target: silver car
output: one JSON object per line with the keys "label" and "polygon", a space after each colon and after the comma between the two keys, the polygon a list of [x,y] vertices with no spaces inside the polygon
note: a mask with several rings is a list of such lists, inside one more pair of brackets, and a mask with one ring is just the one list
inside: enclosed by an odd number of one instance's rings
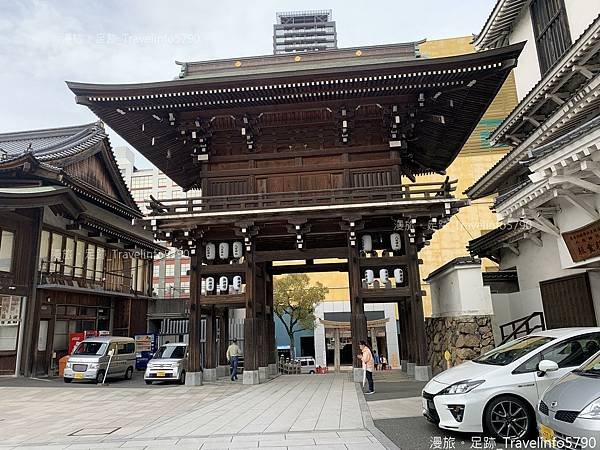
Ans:
{"label": "silver car", "polygon": [[[544,393],[538,407],[537,415],[538,419],[538,426],[541,438],[559,448],[600,448],[600,351],[581,366],[562,378]],[[546,372],[554,367],[545,367]]]}
{"label": "silver car", "polygon": [[136,360],[136,349],[134,339],[126,337],[102,336],[87,338],[77,344],[69,358],[64,369],[63,378],[68,384],[74,380],[86,380],[101,384],[105,378],[123,377],[126,381],[132,378]]}
{"label": "silver car", "polygon": [[174,380],[181,384],[185,384],[185,375],[187,367],[187,345],[184,343],[169,343],[161,346],[150,360],[147,366],[144,377],[146,384],[152,384],[153,381]]}

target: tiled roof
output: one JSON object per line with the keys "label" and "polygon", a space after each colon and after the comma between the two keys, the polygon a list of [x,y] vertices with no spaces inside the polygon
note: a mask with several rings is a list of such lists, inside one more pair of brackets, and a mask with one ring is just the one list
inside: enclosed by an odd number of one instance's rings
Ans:
{"label": "tiled roof", "polygon": [[[515,127],[528,123],[522,119],[526,116],[534,113],[545,104],[553,105],[553,109],[545,111],[546,117],[556,113],[562,107],[552,101],[547,97],[554,93],[554,89],[565,85],[574,72],[572,68],[580,64],[585,59],[589,64],[590,56],[593,63],[597,63],[600,58],[599,52],[590,53],[600,40],[600,14],[563,55],[548,71],[546,75],[530,90],[515,108],[491,135],[489,139],[494,143],[513,131]],[[502,167],[513,167],[526,155],[524,146],[519,144],[506,154],[473,184],[464,192],[471,198],[479,198],[491,194],[485,185],[492,183],[492,177],[495,172]],[[581,75],[579,84],[570,87],[571,99],[585,86],[589,80]],[[531,127],[523,141],[530,137],[539,127]],[[556,136],[564,134],[573,128],[563,128]],[[570,99],[564,99],[565,105]],[[574,126],[579,126],[580,122]]]}
{"label": "tiled roof", "polygon": [[517,236],[526,231],[525,227],[518,223],[510,223],[512,224],[503,225],[493,230],[488,232],[477,238],[470,240],[467,246],[468,251],[473,257],[477,256],[482,258],[491,256],[501,243],[506,241],[511,238]]}
{"label": "tiled roof", "polygon": [[13,159],[31,152],[37,160],[46,162],[74,155],[89,148],[103,140],[107,135],[101,122],[95,122],[88,124],[77,126],[7,133],[0,134],[0,158],[4,158],[4,160]]}
{"label": "tiled roof", "polygon": [[497,0],[496,4],[487,19],[480,33],[474,38],[473,43],[478,49],[494,48],[503,45],[502,38],[508,34],[512,28],[514,20],[518,17],[529,0]]}
{"label": "tiled roof", "polygon": [[523,162],[529,164],[550,154],[555,150],[563,147],[569,143],[599,128],[600,128],[600,114],[587,122],[564,135],[546,144],[528,151],[529,160]]}
{"label": "tiled roof", "polygon": [[412,42],[347,48],[278,55],[266,55],[205,61],[185,62],[177,62],[181,67],[179,78],[189,79],[187,78],[201,79],[206,78],[213,79],[223,76],[237,76],[262,75],[273,73],[289,72],[294,73],[314,69],[356,66],[354,65],[374,64],[416,59],[420,57],[418,46],[426,40]]}
{"label": "tiled roof", "polygon": [[470,265],[474,265],[481,266],[481,260],[470,256],[460,256],[462,257],[457,257],[447,262],[430,273],[423,281],[427,281],[439,274],[452,267]]}

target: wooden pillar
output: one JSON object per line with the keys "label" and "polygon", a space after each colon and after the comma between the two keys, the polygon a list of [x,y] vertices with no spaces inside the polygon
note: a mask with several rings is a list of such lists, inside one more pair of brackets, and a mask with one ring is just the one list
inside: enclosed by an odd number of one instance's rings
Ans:
{"label": "wooden pillar", "polygon": [[206,319],[206,344],[205,367],[208,368],[216,368],[217,358],[218,358],[217,351],[217,324],[216,309],[213,304],[205,309]]}
{"label": "wooden pillar", "polygon": [[[188,372],[198,372],[202,371],[200,337],[201,339],[201,311],[199,303],[201,286],[200,271],[199,272],[200,260],[198,253],[201,250],[197,250],[195,254],[191,255],[190,266],[190,307],[188,331],[189,335],[189,341],[188,345],[189,349],[188,368]],[[201,245],[197,245],[197,249],[203,249]]]}
{"label": "wooden pillar", "polygon": [[219,340],[219,365],[228,365],[227,361],[226,354],[229,343],[229,309],[225,306],[221,311],[219,318],[219,333],[220,331]]}
{"label": "wooden pillar", "polygon": [[257,315],[258,304],[256,296],[256,284],[257,266],[256,268],[254,245],[250,250],[246,252],[246,271],[245,276],[246,280],[246,315],[244,323],[244,370],[258,370],[259,365],[258,358],[258,351],[257,346],[259,335],[259,328],[258,324],[260,320]]}
{"label": "wooden pillar", "polygon": [[427,343],[426,340],[424,316],[422,301],[419,267],[417,250],[415,245],[407,244],[407,254],[409,257],[409,268],[410,282],[412,294],[410,301],[412,310],[412,322],[414,333],[414,342],[415,346],[414,350],[415,364],[421,366],[428,365]]}
{"label": "wooden pillar", "polygon": [[267,320],[267,364],[277,364],[275,335],[275,316],[273,302],[273,277],[270,270],[272,263],[270,262],[265,264],[266,291],[265,293],[268,312],[266,322]]}
{"label": "wooden pillar", "polygon": [[362,340],[367,341],[367,323],[366,316],[364,312],[364,307],[363,300],[360,295],[361,277],[359,262],[359,252],[357,246],[352,246],[348,245],[348,259],[349,287],[351,307],[351,325],[352,347],[353,367],[361,367],[361,362],[356,356],[360,353],[359,342]]}

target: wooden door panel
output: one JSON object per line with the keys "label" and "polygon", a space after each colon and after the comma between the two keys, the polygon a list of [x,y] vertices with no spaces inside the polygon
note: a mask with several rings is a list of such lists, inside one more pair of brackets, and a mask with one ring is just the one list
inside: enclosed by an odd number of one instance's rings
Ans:
{"label": "wooden door panel", "polygon": [[540,287],[544,311],[545,322],[548,329],[565,327],[596,326],[596,316],[590,289],[589,279],[587,273],[584,273],[561,278],[540,282]]}

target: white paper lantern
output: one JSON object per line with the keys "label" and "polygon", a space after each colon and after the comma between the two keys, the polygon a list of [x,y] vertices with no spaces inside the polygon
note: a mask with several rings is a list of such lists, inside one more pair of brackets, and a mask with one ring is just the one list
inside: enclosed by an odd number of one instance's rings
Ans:
{"label": "white paper lantern", "polygon": [[397,268],[395,269],[394,270],[394,277],[397,285],[400,284],[402,284],[404,280],[404,272],[401,268]]}
{"label": "white paper lantern", "polygon": [[210,242],[206,244],[206,248],[205,253],[207,261],[208,260],[214,260],[216,255],[216,253],[215,244]]}
{"label": "white paper lantern", "polygon": [[392,233],[390,236],[391,246],[392,250],[397,251],[401,250],[402,246],[402,241],[401,237],[399,233]]}
{"label": "white paper lantern", "polygon": [[227,259],[229,256],[229,247],[228,243],[224,242],[223,242],[219,244],[219,258],[225,260],[223,259]]}
{"label": "white paper lantern", "polygon": [[237,241],[235,242],[234,242],[232,246],[233,248],[233,256],[234,258],[238,258],[242,257],[243,253],[243,246],[241,242]]}
{"label": "white paper lantern", "polygon": [[384,268],[381,268],[379,272],[379,278],[381,283],[384,284],[388,282],[389,280],[389,276],[388,269]]}
{"label": "white paper lantern", "polygon": [[240,292],[241,291],[242,281],[242,277],[238,275],[237,275],[233,277],[233,287],[236,292]]}
{"label": "white paper lantern", "polygon": [[366,234],[361,237],[362,245],[362,250],[366,252],[371,252],[373,248],[372,245],[372,239],[371,235]]}
{"label": "white paper lantern", "polygon": [[207,292],[211,292],[214,291],[215,285],[215,281],[213,277],[209,277],[207,278],[206,279],[206,290]]}
{"label": "white paper lantern", "polygon": [[374,279],[374,274],[373,270],[369,269],[368,268],[365,272],[365,279],[368,284],[369,284],[373,283]]}
{"label": "white paper lantern", "polygon": [[228,289],[229,281],[228,283],[228,278],[225,276],[221,276],[219,280],[219,288],[221,292],[226,292]]}

